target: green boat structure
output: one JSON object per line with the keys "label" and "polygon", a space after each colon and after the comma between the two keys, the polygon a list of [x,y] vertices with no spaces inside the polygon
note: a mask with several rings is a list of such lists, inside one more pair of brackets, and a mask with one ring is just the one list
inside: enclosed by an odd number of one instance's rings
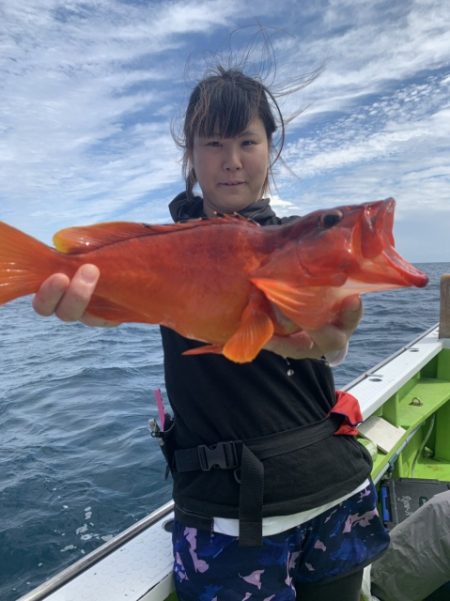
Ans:
{"label": "green boat structure", "polygon": [[[345,387],[359,400],[364,420],[361,426],[361,442],[369,448],[374,460],[372,476],[380,491],[381,511],[392,519],[395,509],[392,498],[388,499],[383,486],[387,479],[412,479],[424,482],[424,491],[429,489],[428,483],[450,483],[450,274],[441,277],[441,303],[440,322]],[[22,597],[18,601],[176,601],[171,573],[172,559],[170,524],[173,517],[173,502],[170,501],[137,523]]]}

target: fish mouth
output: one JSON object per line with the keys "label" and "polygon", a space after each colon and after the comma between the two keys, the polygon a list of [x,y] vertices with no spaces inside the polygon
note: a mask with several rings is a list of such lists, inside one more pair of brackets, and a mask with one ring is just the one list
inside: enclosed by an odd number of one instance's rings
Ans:
{"label": "fish mouth", "polygon": [[422,287],[428,283],[428,276],[403,258],[395,248],[395,242],[393,233],[394,217],[396,202],[392,197],[387,199],[366,204],[362,216],[360,245],[363,257],[373,260],[380,256],[385,265],[385,276],[411,286]]}

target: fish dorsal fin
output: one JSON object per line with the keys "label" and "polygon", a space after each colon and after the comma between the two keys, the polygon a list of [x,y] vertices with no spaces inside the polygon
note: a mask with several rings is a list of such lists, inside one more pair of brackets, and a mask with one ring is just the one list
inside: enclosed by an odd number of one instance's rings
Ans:
{"label": "fish dorsal fin", "polygon": [[236,223],[237,221],[246,222],[252,224],[256,226],[261,227],[259,223],[252,219],[236,212],[226,214],[226,213],[215,212],[213,217],[207,218],[201,218],[209,222],[213,221],[224,223],[222,222],[231,223]]}
{"label": "fish dorsal fin", "polygon": [[87,226],[79,226],[67,228],[59,231],[53,236],[53,242],[57,250],[64,253],[76,253],[88,252],[113,243],[126,240],[130,238],[148,235],[147,227],[143,224],[124,222],[108,222]]}
{"label": "fish dorsal fin", "polygon": [[127,222],[108,222],[87,226],[70,227],[59,231],[53,236],[53,242],[57,250],[67,254],[88,252],[112,244],[134,238],[166,234],[201,227],[206,227],[219,224],[236,224],[237,220],[244,220],[250,225],[258,226],[256,223],[243,217],[233,214],[213,217],[209,219],[204,218],[196,219],[170,224],[150,224]]}

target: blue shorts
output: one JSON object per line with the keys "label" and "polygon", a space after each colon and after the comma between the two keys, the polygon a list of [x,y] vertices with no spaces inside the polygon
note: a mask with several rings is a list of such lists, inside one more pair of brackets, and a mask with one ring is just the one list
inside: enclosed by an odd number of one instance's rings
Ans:
{"label": "blue shorts", "polygon": [[266,601],[290,601],[296,599],[295,584],[327,582],[355,571],[370,563],[385,551],[389,543],[389,536],[378,516],[376,491],[372,482],[368,487],[309,521],[282,533],[265,537],[261,547],[240,547],[237,537],[187,527],[176,520],[173,532],[175,588],[181,601],[244,601],[248,599]]}

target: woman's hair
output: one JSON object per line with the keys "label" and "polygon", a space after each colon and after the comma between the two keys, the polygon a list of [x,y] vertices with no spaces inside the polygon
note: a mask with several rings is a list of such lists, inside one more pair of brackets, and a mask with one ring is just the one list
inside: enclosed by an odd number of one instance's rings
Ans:
{"label": "woman's hair", "polygon": [[[191,163],[195,134],[205,137],[216,135],[223,137],[233,137],[244,131],[250,121],[258,116],[263,123],[273,158],[269,170],[278,158],[284,144],[285,130],[283,118],[279,107],[272,93],[258,79],[245,75],[242,71],[235,69],[225,69],[219,65],[213,73],[199,82],[192,91],[185,115],[182,136],[176,141],[183,150],[183,175],[185,179],[187,196],[191,199],[193,188],[197,181],[196,175]],[[275,152],[272,136],[279,127],[277,148]],[[263,195],[267,192],[269,185],[269,172],[263,187]]]}

